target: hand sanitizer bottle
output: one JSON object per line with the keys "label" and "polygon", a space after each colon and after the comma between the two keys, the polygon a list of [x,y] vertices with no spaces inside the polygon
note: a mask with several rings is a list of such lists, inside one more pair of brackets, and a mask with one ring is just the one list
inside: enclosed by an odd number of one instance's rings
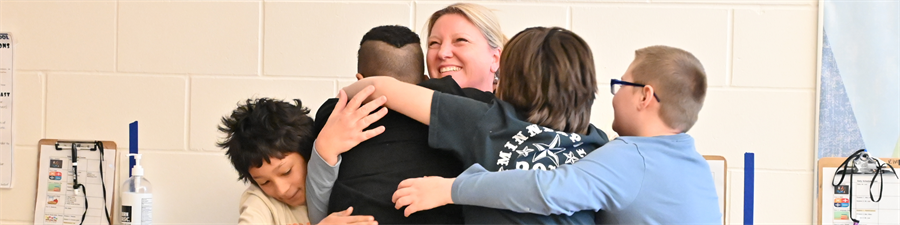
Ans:
{"label": "hand sanitizer bottle", "polygon": [[141,154],[128,154],[135,158],[136,163],[132,170],[132,176],[123,183],[121,195],[121,210],[119,215],[121,216],[121,224],[126,225],[152,225],[152,204],[151,183],[143,176],[144,171],[141,165]]}

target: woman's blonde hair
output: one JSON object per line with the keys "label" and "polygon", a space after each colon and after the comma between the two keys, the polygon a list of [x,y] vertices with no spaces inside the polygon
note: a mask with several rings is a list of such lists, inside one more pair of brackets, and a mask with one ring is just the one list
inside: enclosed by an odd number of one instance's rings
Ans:
{"label": "woman's blonde hair", "polygon": [[489,9],[481,5],[469,3],[455,3],[433,13],[426,24],[428,33],[428,36],[430,36],[435,23],[441,16],[449,14],[457,14],[465,17],[477,27],[488,41],[489,46],[495,49],[502,49],[508,39],[502,32],[500,26],[499,21],[494,13]]}

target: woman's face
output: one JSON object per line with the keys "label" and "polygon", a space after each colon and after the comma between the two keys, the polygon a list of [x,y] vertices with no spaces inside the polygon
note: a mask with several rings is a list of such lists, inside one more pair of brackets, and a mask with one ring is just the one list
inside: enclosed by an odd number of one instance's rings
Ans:
{"label": "woman's face", "polygon": [[488,41],[478,28],[465,17],[459,14],[446,14],[437,19],[427,40],[428,49],[426,57],[429,75],[433,78],[440,78],[450,75],[462,88],[475,88],[485,91],[493,91],[494,74],[499,66],[500,50],[490,46]]}

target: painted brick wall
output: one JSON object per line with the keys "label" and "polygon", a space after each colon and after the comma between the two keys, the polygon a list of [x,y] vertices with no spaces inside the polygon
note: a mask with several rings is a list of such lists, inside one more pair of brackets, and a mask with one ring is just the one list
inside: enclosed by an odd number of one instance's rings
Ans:
{"label": "painted brick wall", "polygon": [[[0,190],[0,224],[32,224],[36,185],[37,143],[40,138],[113,140],[124,150],[128,147],[127,123],[140,120],[140,147],[145,156],[143,162],[155,189],[154,223],[221,224],[236,222],[239,194],[244,189],[222,151],[213,144],[222,136],[215,130],[221,116],[228,114],[238,101],[250,97],[299,98],[314,111],[341,87],[354,81],[356,51],[360,37],[373,26],[389,24],[406,25],[420,33],[429,14],[453,2],[445,1],[285,1],[236,0],[172,1],[152,0],[38,1],[0,0],[0,31],[11,32],[15,40],[15,188]],[[735,225],[742,222],[743,152],[757,153],[756,220],[758,224],[812,224],[815,111],[817,0],[692,0],[678,1],[581,0],[477,1],[495,10],[507,35],[511,36],[529,26],[559,26],[573,30],[588,41],[596,59],[600,89],[591,120],[601,129],[611,132],[611,95],[607,94],[608,79],[620,77],[632,59],[634,49],[657,44],[671,45],[693,52],[706,67],[710,88],[698,125],[691,130],[702,154],[723,155],[729,160],[727,220]]]}

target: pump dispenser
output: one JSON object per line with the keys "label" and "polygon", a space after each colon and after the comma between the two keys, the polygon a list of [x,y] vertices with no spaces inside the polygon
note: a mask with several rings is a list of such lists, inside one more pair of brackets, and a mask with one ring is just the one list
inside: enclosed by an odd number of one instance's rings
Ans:
{"label": "pump dispenser", "polygon": [[129,154],[129,156],[133,156],[136,162],[135,166],[132,169],[132,176],[124,182],[122,186],[120,215],[121,217],[121,224],[126,225],[151,225],[152,207],[152,192],[151,184],[144,176],[144,170],[141,164],[141,154]]}

